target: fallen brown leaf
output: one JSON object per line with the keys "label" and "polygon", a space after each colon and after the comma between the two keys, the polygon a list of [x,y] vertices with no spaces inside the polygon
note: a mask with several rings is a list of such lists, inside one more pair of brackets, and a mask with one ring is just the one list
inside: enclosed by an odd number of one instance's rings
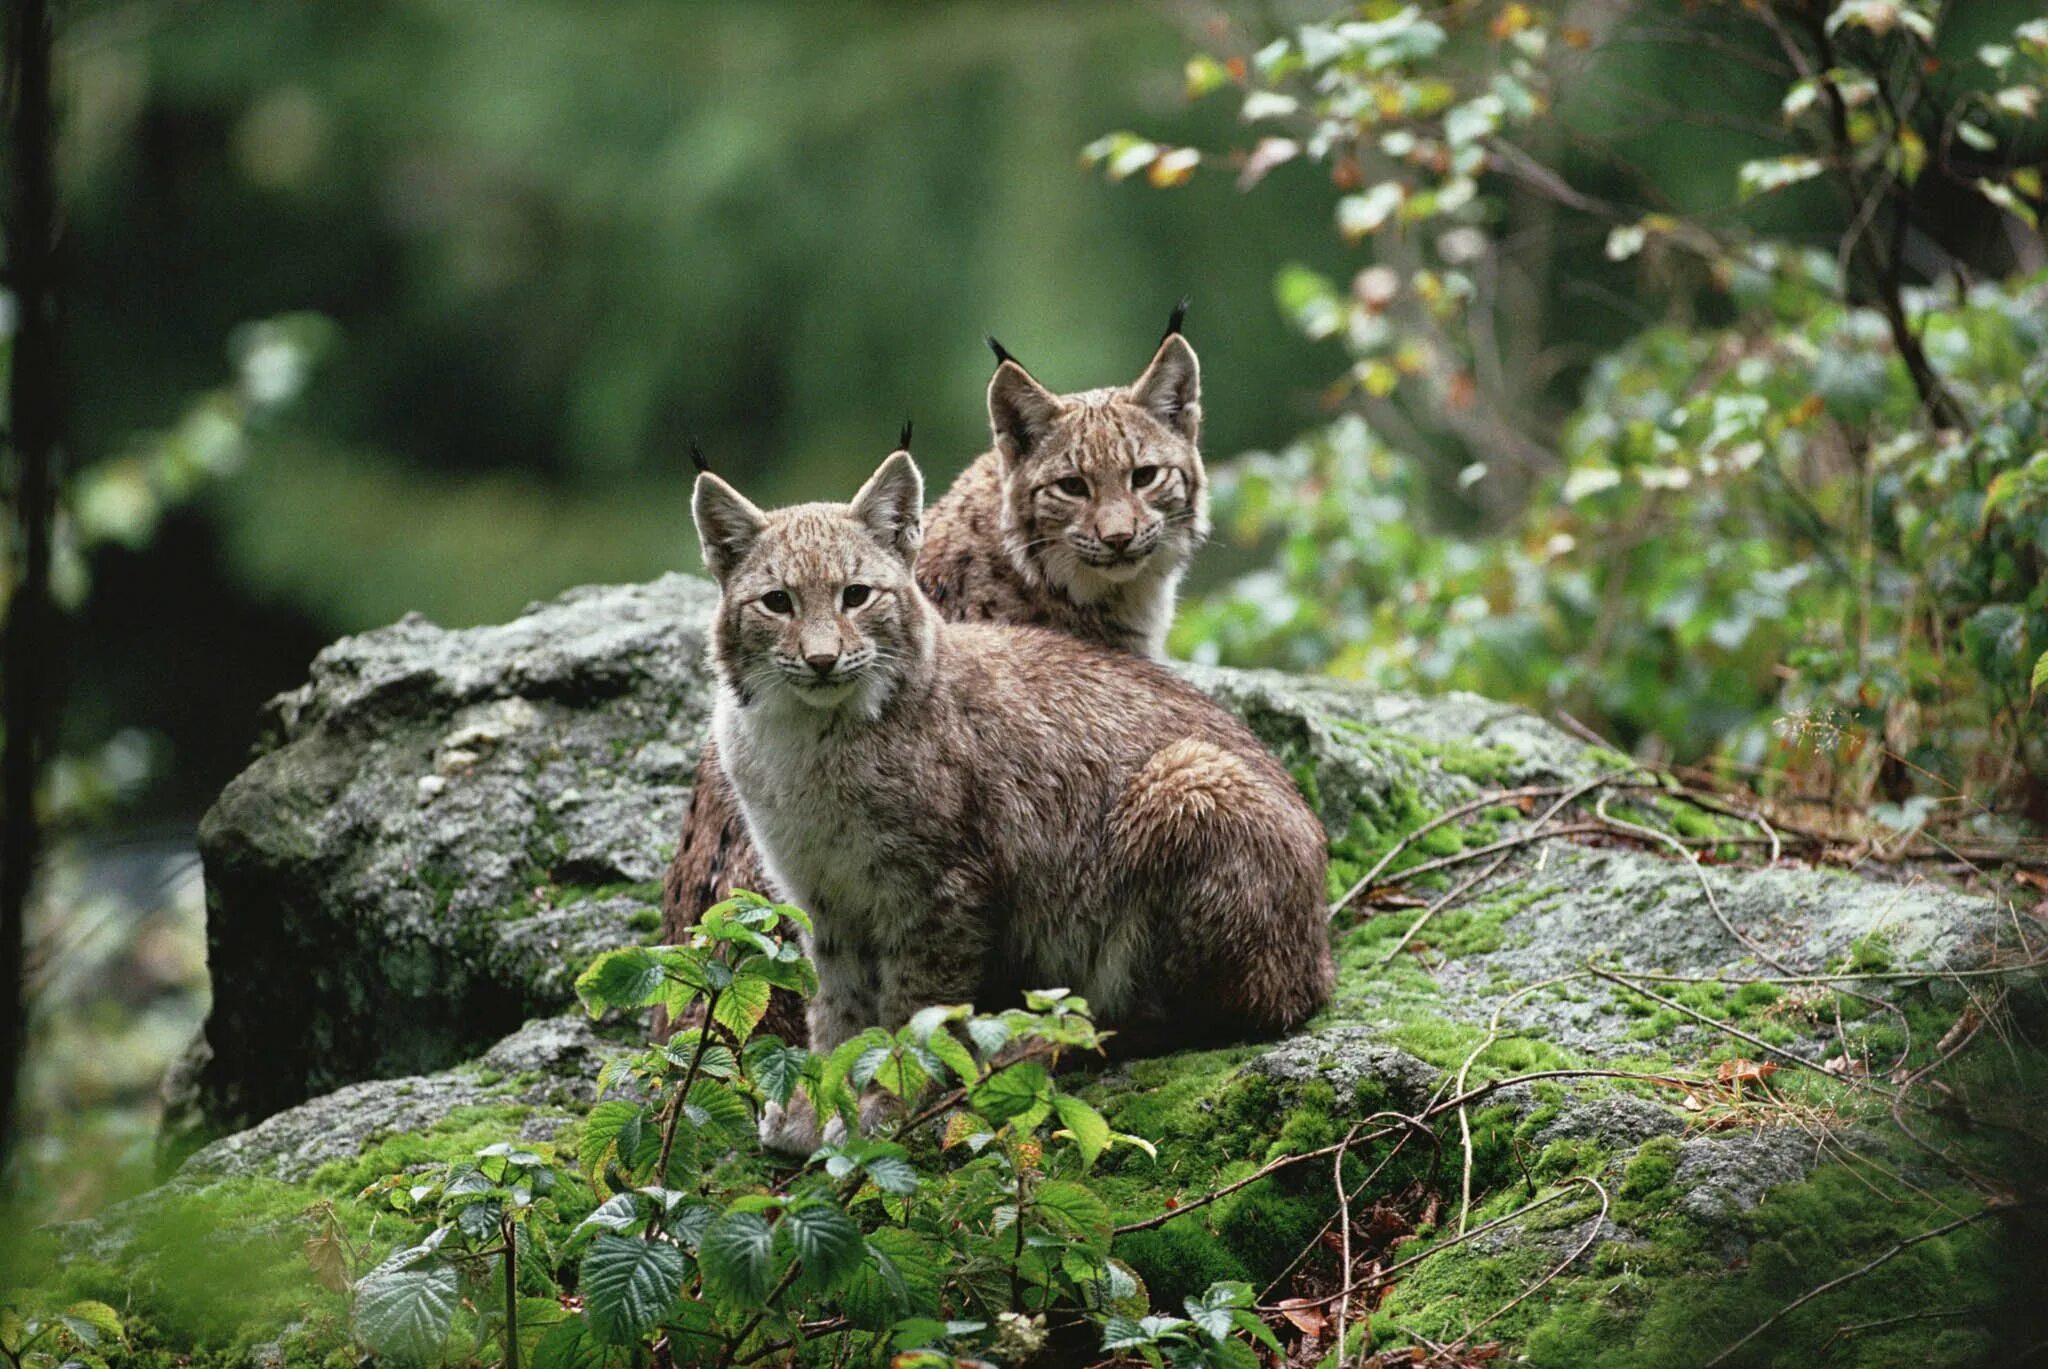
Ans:
{"label": "fallen brown leaf", "polygon": [[1302,1333],[1320,1339],[1327,1328],[1327,1321],[1313,1300],[1302,1298],[1287,1298],[1277,1305],[1283,1317]]}

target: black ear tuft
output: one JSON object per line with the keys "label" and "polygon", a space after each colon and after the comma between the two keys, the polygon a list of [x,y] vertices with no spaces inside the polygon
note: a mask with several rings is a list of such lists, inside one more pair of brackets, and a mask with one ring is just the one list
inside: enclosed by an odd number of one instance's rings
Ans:
{"label": "black ear tuft", "polygon": [[1167,338],[1182,333],[1186,315],[1191,303],[1191,295],[1183,295],[1172,310],[1168,325],[1161,339],[1162,343]]}
{"label": "black ear tuft", "polygon": [[706,473],[710,472],[710,466],[697,439],[693,437],[689,441],[689,451],[694,468],[700,473]]}
{"label": "black ear tuft", "polygon": [[1015,358],[991,334],[985,337],[986,343],[996,358],[999,365],[1006,362],[1014,362]]}
{"label": "black ear tuft", "polygon": [[897,449],[907,451],[911,449],[913,424],[910,418],[906,417],[902,427]]}

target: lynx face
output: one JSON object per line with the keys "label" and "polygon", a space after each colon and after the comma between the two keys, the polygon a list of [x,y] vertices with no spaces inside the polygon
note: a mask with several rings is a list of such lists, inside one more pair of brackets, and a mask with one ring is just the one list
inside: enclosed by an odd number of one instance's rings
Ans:
{"label": "lynx face", "polygon": [[713,474],[699,475],[692,508],[709,568],[723,590],[713,638],[718,673],[742,707],[793,702],[821,711],[851,706],[871,718],[878,713],[908,669],[931,649],[931,613],[914,586],[911,571],[921,537],[922,480],[907,451],[891,456],[849,505],[809,504],[764,513]]}
{"label": "lynx face", "polygon": [[1206,477],[1197,444],[1200,424],[1199,366],[1192,347],[1177,333],[1167,336],[1147,371],[1131,386],[1056,397],[1037,383],[1013,360],[1004,360],[990,386],[990,416],[1006,473],[1005,535],[1014,558],[1039,565],[1049,581],[1080,602],[1090,602],[1142,577],[1178,578],[1208,534]]}

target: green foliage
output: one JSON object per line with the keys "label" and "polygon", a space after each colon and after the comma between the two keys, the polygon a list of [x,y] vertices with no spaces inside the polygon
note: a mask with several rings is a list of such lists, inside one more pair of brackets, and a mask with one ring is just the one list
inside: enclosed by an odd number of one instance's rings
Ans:
{"label": "green foliage", "polygon": [[24,1317],[11,1308],[0,1307],[0,1354],[15,1369],[65,1369],[75,1365],[91,1369],[104,1369],[118,1360],[127,1340],[119,1313],[102,1301],[76,1301],[46,1315]]}
{"label": "green foliage", "polygon": [[[1029,993],[1023,1009],[978,1016],[965,1006],[928,1008],[895,1032],[871,1028],[823,1057],[757,1032],[772,988],[810,994],[816,978],[792,932],[810,925],[799,910],[744,893],[707,912],[685,944],[610,950],[578,977],[577,992],[592,1015],[664,1005],[685,1026],[667,1042],[607,1063],[573,1151],[581,1181],[560,1169],[550,1149],[497,1142],[476,1155],[375,1181],[362,1194],[419,1229],[381,1262],[352,1277],[359,1252],[339,1238],[315,1271],[350,1293],[354,1334],[363,1347],[392,1363],[436,1362],[461,1345],[499,1344],[504,1359],[564,1369],[606,1363],[607,1348],[665,1344],[674,1363],[731,1363],[778,1352],[829,1326],[861,1363],[895,1350],[903,1363],[942,1365],[1027,1359],[1045,1344],[1053,1311],[1079,1312],[1104,1328],[1104,1345],[1161,1365],[1255,1366],[1247,1338],[1272,1345],[1244,1284],[1219,1284],[1187,1300],[1188,1318],[1146,1317],[1135,1274],[1111,1256],[1112,1210],[1081,1178],[1113,1146],[1151,1153],[1149,1142],[1117,1132],[1093,1105],[1062,1089],[1052,1068],[1064,1053],[1096,1051],[1101,1042],[1084,1001],[1060,988]],[[769,1108],[802,1109],[844,1123],[805,1159],[785,1165],[764,1152],[756,1135]],[[586,1182],[596,1203],[570,1227],[553,1195]]]}
{"label": "green foliage", "polygon": [[[1565,74],[1609,77],[1629,60],[1632,16],[1602,40],[1523,3],[1440,8],[1375,4],[1282,34],[1241,62],[1202,57],[1190,66],[1191,92],[1236,91],[1244,120],[1270,131],[1239,161],[1241,186],[1292,160],[1321,161],[1340,189],[1335,226],[1377,259],[1348,284],[1294,265],[1275,280],[1279,306],[1306,336],[1342,342],[1351,364],[1326,398],[1360,407],[1275,455],[1252,455],[1217,472],[1214,509],[1220,534],[1268,563],[1182,613],[1174,645],[1198,660],[1324,668],[1398,688],[1463,688],[1571,712],[1632,746],[1866,796],[2048,797],[2048,364],[2048,276],[1912,286],[1900,244],[1919,231],[1913,186],[1924,173],[1972,188],[1989,228],[2035,227],[2043,186],[2031,158],[2048,53],[2038,18],[1999,43],[1942,47],[1933,6],[1841,5],[1822,32],[1782,25],[1771,7],[1704,6],[1722,42],[1802,54],[1775,100],[1791,154],[1728,164],[1724,191],[1751,202],[1734,221],[1591,200],[1525,149],[1615,132],[1572,100]],[[1592,362],[1562,423],[1540,420],[1488,375],[1501,330],[1513,328],[1485,281],[1512,267],[1510,183],[1553,199],[1564,217],[1605,233],[1600,273],[1636,264],[1672,297],[1671,321],[1649,323]],[[1772,237],[1775,198],[1844,194],[1840,239],[1823,252]],[[1175,152],[1121,134],[1088,149],[1116,175]],[[1483,536],[1443,532],[1445,509],[1463,503],[1497,511]],[[1445,447],[1466,453],[1453,492],[1440,475]],[[1629,144],[1609,142],[1609,159],[1628,166]]]}

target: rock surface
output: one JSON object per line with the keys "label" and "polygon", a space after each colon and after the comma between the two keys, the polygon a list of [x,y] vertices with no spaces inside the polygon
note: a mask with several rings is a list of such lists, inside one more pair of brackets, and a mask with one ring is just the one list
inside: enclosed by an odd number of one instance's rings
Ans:
{"label": "rock surface", "polygon": [[217,991],[195,1080],[197,1110],[213,1128],[257,1119],[341,1084],[441,1068],[479,1051],[526,1019],[569,1003],[574,974],[595,952],[628,936],[628,916],[653,902],[687,797],[708,705],[703,632],[715,594],[706,582],[673,574],[649,585],[575,590],[504,625],[448,631],[417,617],[333,644],[314,659],[308,684],[273,700],[259,756],[224,792],[199,828],[208,894],[209,961]]}
{"label": "rock surface", "polygon": [[[575,1125],[606,1043],[563,1011],[574,975],[598,948],[651,935],[650,905],[684,804],[709,702],[701,658],[710,587],[674,575],[650,585],[578,590],[502,626],[450,632],[416,620],[335,644],[317,659],[308,685],[275,701],[263,753],[223,796],[202,827],[217,1005],[194,1078],[200,1106],[214,1123],[265,1119],[192,1154],[168,1186],[66,1236],[117,1267],[149,1216],[236,1182],[268,1185],[280,1207],[337,1200],[399,1136],[468,1137],[447,1121],[496,1107],[527,1138]],[[1417,927],[1415,906],[1338,916],[1336,1000],[1295,1040],[1131,1063],[1087,1085],[1110,1120],[1221,1176],[1384,1109],[1415,1113],[1469,1081],[1588,1065],[1702,1079],[1731,1056],[1761,1056],[1788,1070],[1842,1053],[1845,1030],[1808,990],[1708,982],[1877,961],[1931,975],[1977,959],[2003,919],[1996,905],[1925,884],[1892,884],[1789,865],[1741,869],[1680,859],[1667,843],[1596,839],[1509,847],[1493,876]],[[1419,1327],[1452,1328],[1479,1311],[1459,1301],[1578,1249],[1590,1233],[1625,1266],[1659,1258],[1681,1227],[1698,1260],[1739,1272],[1777,1194],[1811,1184],[1823,1150],[1785,1117],[1647,1084],[1574,1079],[1511,1086],[1470,1110],[1484,1196],[1509,1211],[1524,1186],[1574,1175],[1608,1195],[1500,1227],[1400,1286],[1388,1305]],[[1524,711],[1465,696],[1417,700],[1324,680],[1185,667],[1194,683],[1243,716],[1295,773],[1332,835],[1333,894],[1359,877],[1395,839],[1487,791],[1594,779],[1618,764]],[[1264,1187],[1125,1245],[1159,1297],[1214,1276],[1267,1278],[1276,1210]],[[1424,835],[1411,858],[1452,855],[1525,830],[1526,811],[1498,807]],[[1197,1181],[1111,1168],[1112,1201],[1155,1212]],[[1853,1067],[1881,1071],[1902,984],[1856,1024]],[[1738,823],[1691,830],[1641,796],[1629,819],[1692,832],[1696,844],[1751,832]],[[1474,860],[1410,888],[1430,900],[1487,863]],[[1441,1162],[1457,1169],[1455,1123]],[[1589,1252],[1572,1273],[1606,1268]]]}

